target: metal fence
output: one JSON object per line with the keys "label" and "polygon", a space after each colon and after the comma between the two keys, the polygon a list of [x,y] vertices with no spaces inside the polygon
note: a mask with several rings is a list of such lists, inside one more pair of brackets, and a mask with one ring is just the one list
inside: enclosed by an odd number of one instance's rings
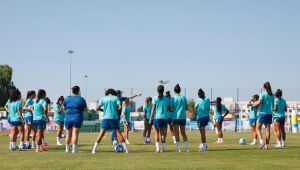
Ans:
{"label": "metal fence", "polygon": [[[234,102],[249,101],[250,97],[256,94],[260,94],[262,90],[261,88],[202,88],[205,92],[207,97],[214,101],[217,97],[228,98],[232,98]],[[157,95],[156,88],[131,88],[113,87],[116,89],[123,91],[123,96],[128,97],[141,92],[143,95],[142,97],[138,97],[133,100],[137,103],[137,107],[142,106],[145,102],[145,97],[152,97]],[[82,95],[89,101],[96,101],[100,99],[104,96],[106,88],[87,88],[82,90],[85,92]],[[300,89],[280,89],[283,90],[283,97],[288,101],[300,101]],[[182,88],[182,95],[185,95],[189,99],[196,99],[198,96],[198,92],[199,88]],[[166,86],[166,91],[171,91],[171,94],[173,94],[173,87]]]}

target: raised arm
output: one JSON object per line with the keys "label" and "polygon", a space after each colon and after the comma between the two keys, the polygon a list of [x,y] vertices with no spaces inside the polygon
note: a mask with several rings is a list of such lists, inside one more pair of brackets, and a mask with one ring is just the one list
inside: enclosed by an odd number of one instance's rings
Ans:
{"label": "raised arm", "polygon": [[142,93],[139,93],[135,95],[127,98],[130,100],[133,99],[137,97],[142,96]]}

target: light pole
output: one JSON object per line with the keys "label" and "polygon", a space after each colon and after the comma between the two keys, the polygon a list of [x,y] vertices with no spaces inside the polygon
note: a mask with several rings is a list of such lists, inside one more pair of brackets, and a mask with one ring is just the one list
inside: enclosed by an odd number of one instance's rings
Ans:
{"label": "light pole", "polygon": [[85,80],[85,98],[87,101],[87,81],[88,75],[86,75],[84,76]]}
{"label": "light pole", "polygon": [[71,94],[72,82],[72,54],[75,52],[72,50],[68,50],[68,52],[70,56],[70,83],[69,81],[70,85],[69,83],[70,87],[69,86],[70,89],[70,96],[72,93]]}
{"label": "light pole", "polygon": [[167,80],[167,81],[160,80],[158,83],[161,85],[166,85],[170,82]]}

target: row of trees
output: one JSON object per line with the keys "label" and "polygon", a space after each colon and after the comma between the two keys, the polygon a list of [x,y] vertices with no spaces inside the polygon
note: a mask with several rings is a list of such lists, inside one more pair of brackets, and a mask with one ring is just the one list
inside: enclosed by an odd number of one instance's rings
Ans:
{"label": "row of trees", "polygon": [[0,110],[3,110],[3,108],[9,98],[9,96],[10,90],[16,88],[12,80],[13,69],[8,65],[0,65]]}

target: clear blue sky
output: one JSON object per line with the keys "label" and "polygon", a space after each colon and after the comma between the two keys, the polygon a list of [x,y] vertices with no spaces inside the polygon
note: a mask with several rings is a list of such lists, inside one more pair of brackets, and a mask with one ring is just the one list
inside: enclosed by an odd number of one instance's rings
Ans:
{"label": "clear blue sky", "polygon": [[88,100],[94,100],[100,98],[105,87],[123,88],[129,94],[128,88],[155,88],[159,79],[167,79],[171,81],[170,87],[179,82],[182,87],[193,88],[203,87],[228,88],[260,88],[265,81],[270,81],[274,88],[299,89],[300,57],[300,0],[253,0],[249,1],[239,0],[153,0],[149,1],[135,0],[104,1],[98,0],[85,1],[81,0],[21,1],[13,0],[2,0],[0,4],[0,63],[12,66],[14,70],[13,81],[24,92],[30,89],[44,88],[52,98],[68,94],[69,84],[69,57],[66,51],[72,48],[75,52],[73,58],[73,83],[84,87],[84,75],[88,74]]}

